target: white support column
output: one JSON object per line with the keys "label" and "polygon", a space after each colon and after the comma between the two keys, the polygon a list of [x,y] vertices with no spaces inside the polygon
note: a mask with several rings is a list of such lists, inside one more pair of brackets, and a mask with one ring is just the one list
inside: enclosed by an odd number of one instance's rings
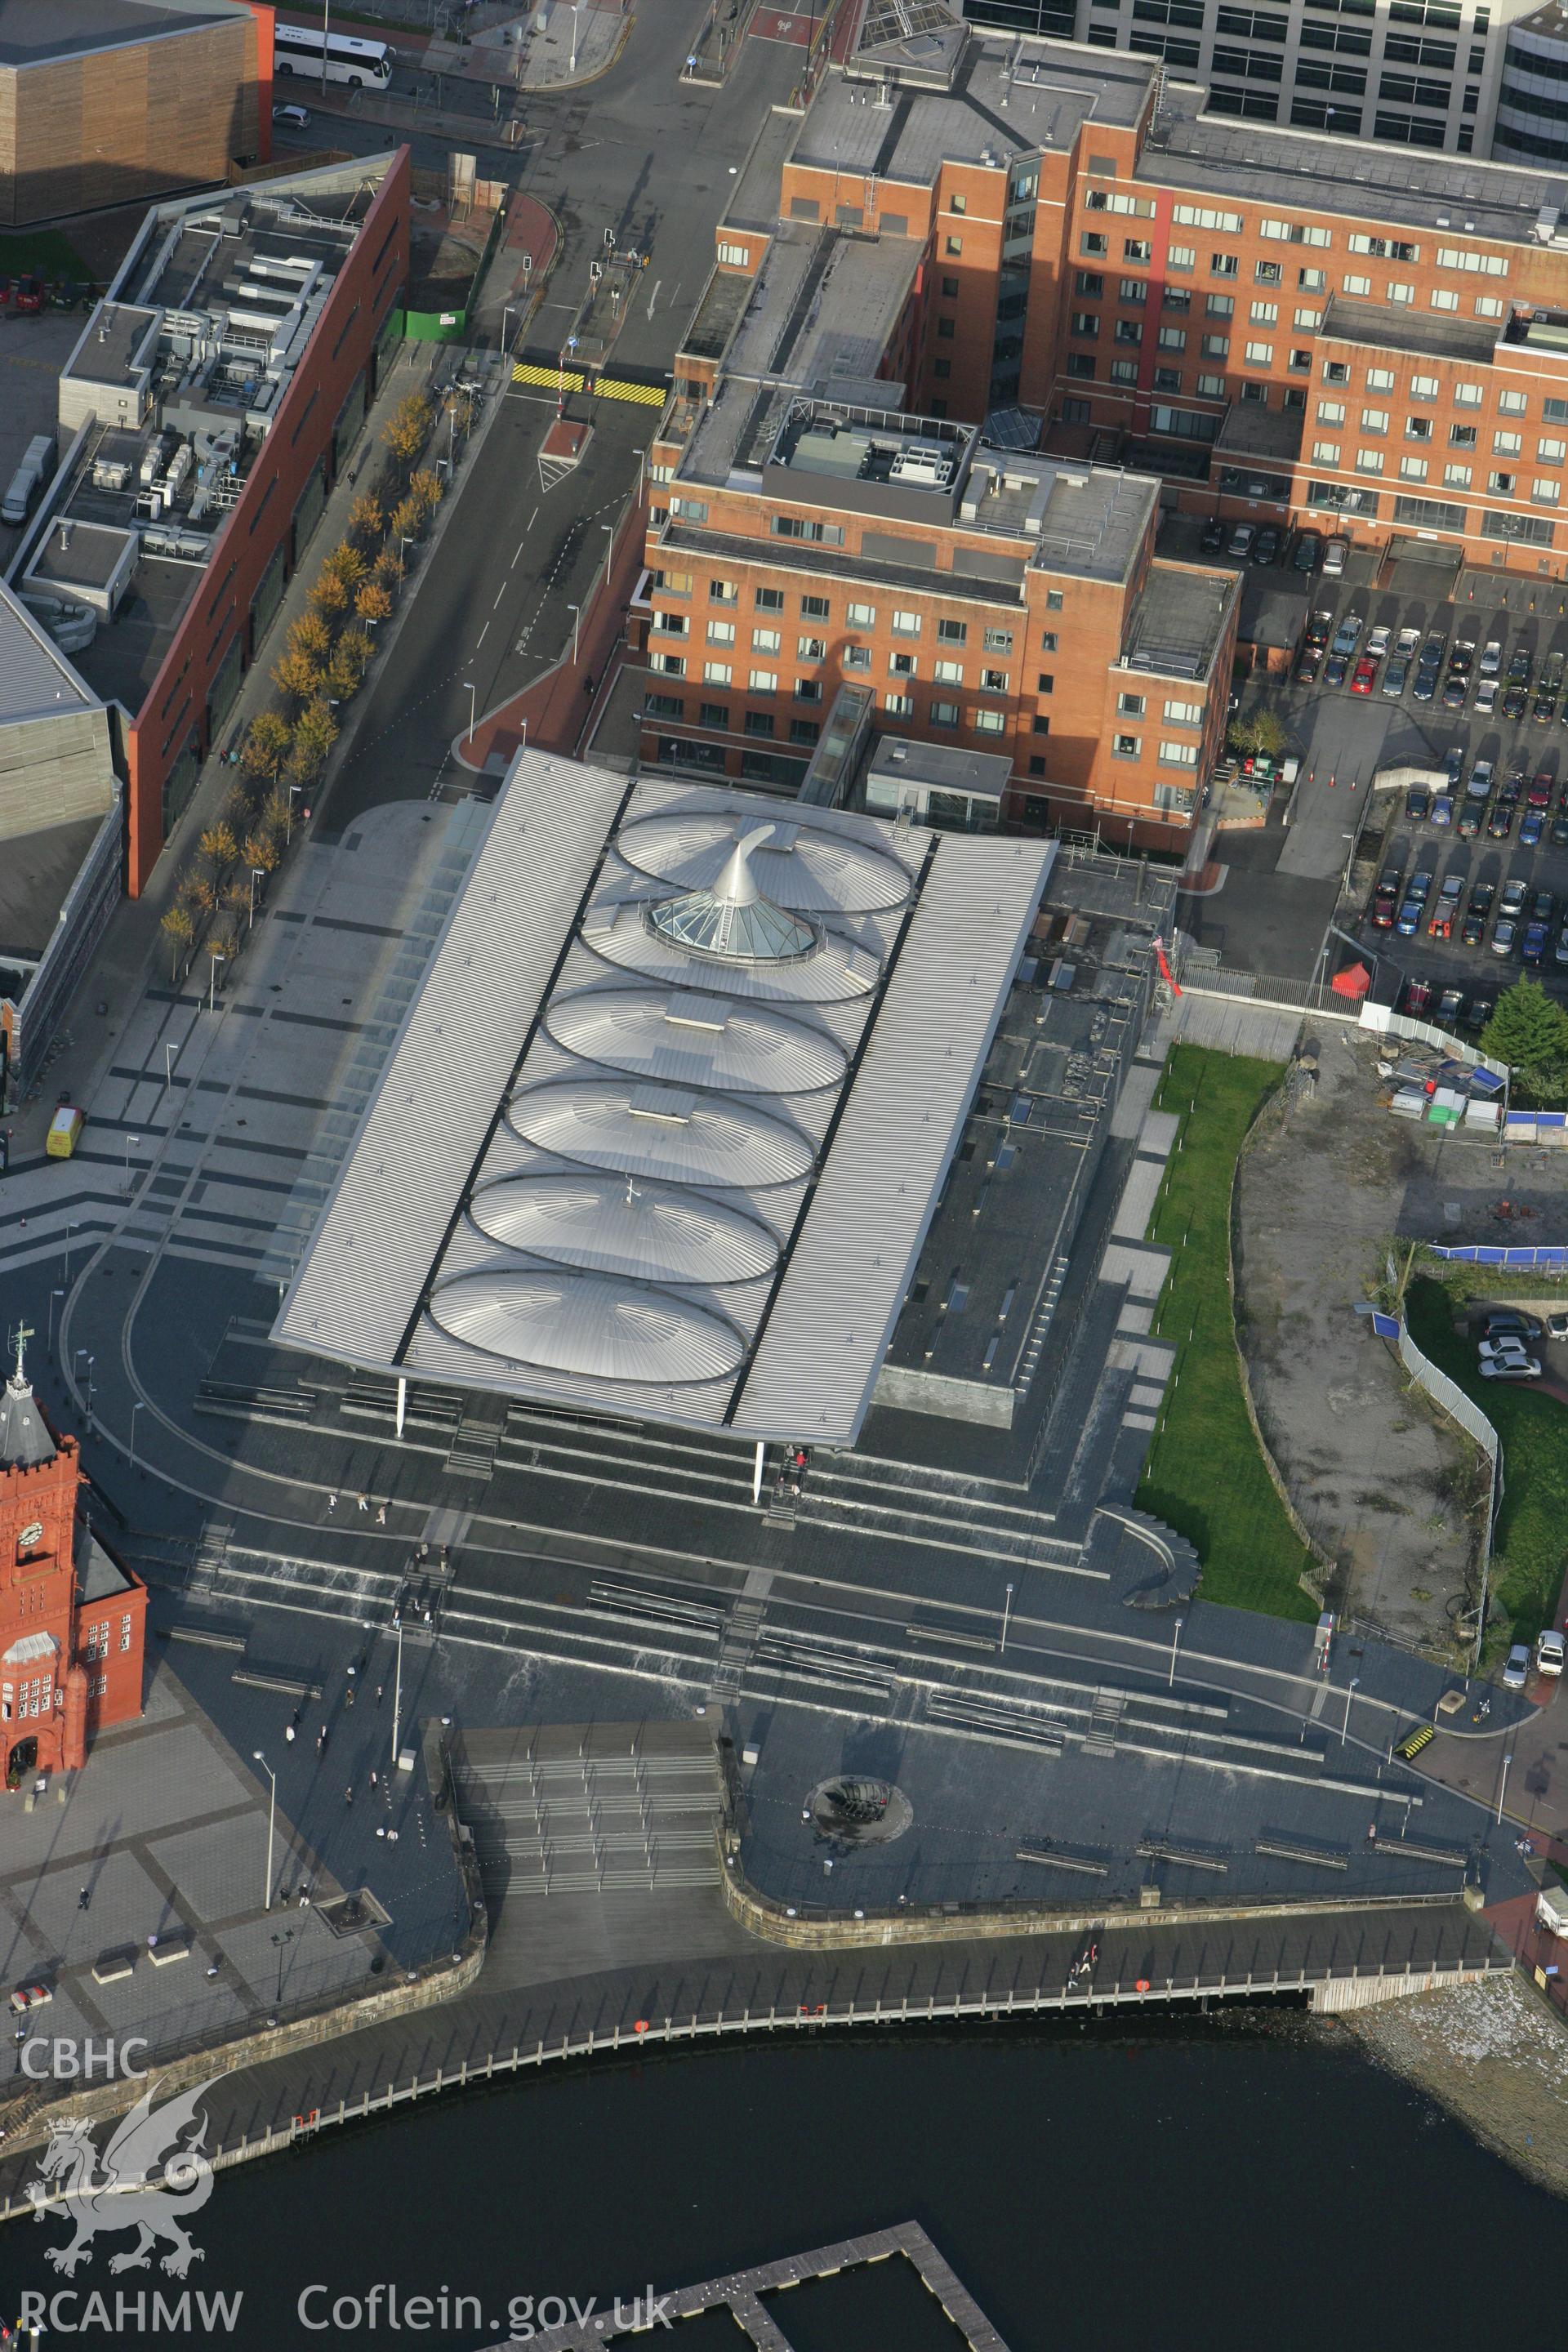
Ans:
{"label": "white support column", "polygon": [[753,1504],[759,1504],[762,1491],[765,1453],[765,1442],[758,1441],[756,1451],[753,1481]]}
{"label": "white support column", "polygon": [[395,1435],[400,1439],[404,1435],[407,1393],[407,1381],[405,1377],[400,1376],[397,1382],[395,1423]]}

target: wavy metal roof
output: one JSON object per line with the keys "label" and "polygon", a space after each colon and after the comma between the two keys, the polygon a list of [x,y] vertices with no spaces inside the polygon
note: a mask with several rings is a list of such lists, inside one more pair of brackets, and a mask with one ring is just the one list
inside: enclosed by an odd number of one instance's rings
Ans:
{"label": "wavy metal roof", "polygon": [[276,1327],[279,1338],[368,1368],[745,1433],[853,1442],[1053,857],[1052,845],[937,837],[859,816],[658,778],[635,783],[536,753],[521,755]]}

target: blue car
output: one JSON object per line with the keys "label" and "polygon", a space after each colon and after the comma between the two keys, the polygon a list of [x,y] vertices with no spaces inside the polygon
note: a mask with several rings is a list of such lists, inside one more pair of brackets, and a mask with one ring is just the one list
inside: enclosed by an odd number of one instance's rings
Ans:
{"label": "blue car", "polygon": [[1549,935],[1547,924],[1533,920],[1525,928],[1521,950],[1523,961],[1528,964],[1541,964],[1545,952]]}
{"label": "blue car", "polygon": [[1447,793],[1438,793],[1433,798],[1430,813],[1430,821],[1434,827],[1447,827],[1452,825],[1454,810],[1453,798]]}
{"label": "blue car", "polygon": [[1413,896],[1407,896],[1400,907],[1395,927],[1398,934],[1406,937],[1415,936],[1419,929],[1422,917],[1423,900]]}
{"label": "blue car", "polygon": [[1533,847],[1541,842],[1544,828],[1544,814],[1538,810],[1528,810],[1521,822],[1520,835],[1521,847]]}

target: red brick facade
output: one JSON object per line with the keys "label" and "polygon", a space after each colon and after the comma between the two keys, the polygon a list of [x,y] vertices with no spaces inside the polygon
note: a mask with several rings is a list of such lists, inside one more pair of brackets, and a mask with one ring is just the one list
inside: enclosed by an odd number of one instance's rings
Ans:
{"label": "red brick facade", "polygon": [[91,1541],[77,1516],[80,1468],[75,1438],[49,1434],[32,1393],[15,1374],[5,1391],[9,1428],[28,1422],[42,1436],[37,1451],[52,1448],[46,1459],[0,1463],[0,1768],[9,1789],[25,1787],[35,1775],[78,1769],[97,1729],[139,1717],[142,1711],[146,1590],[135,1577],[100,1555],[89,1567]]}

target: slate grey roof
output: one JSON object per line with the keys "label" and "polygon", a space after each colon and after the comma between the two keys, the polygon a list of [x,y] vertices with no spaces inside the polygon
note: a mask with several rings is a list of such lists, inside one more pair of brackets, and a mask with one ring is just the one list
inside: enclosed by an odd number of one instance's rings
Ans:
{"label": "slate grey roof", "polygon": [[9,589],[0,583],[0,724],[96,708],[98,700],[47,634]]}
{"label": "slate grey roof", "polygon": [[55,1459],[58,1449],[28,1382],[18,1367],[7,1380],[0,1397],[0,1468],[37,1467]]}
{"label": "slate grey roof", "polygon": [[536,753],[521,753],[277,1323],[278,1339],[362,1367],[685,1425],[853,1443],[1049,868],[1051,844],[962,840],[735,791],[649,778],[637,783]]}

